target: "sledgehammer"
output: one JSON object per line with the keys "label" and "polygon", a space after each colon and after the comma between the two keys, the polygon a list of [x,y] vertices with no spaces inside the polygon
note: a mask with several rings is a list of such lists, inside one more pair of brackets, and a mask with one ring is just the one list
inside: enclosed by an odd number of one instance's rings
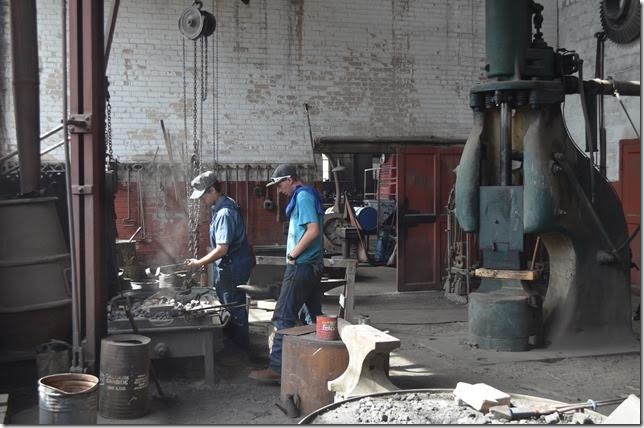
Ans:
{"label": "sledgehammer", "polygon": [[589,400],[583,403],[578,403],[555,406],[514,407],[506,405],[496,406],[490,407],[489,411],[496,419],[519,420],[548,415],[556,412],[559,413],[589,408],[594,410],[600,406],[618,404],[625,400],[625,398],[599,401]]}

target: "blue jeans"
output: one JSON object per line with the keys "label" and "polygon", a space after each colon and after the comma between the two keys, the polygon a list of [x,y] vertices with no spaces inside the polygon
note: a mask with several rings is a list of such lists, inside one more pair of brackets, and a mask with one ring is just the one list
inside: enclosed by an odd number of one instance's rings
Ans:
{"label": "blue jeans", "polygon": [[[316,316],[322,314],[321,305],[321,295],[320,282],[324,264],[320,262],[315,264],[287,264],[280,293],[272,319],[273,323],[277,330],[294,327],[299,319],[309,325],[315,323]],[[269,367],[276,372],[281,373],[283,338],[281,334],[275,334],[270,360]]]}
{"label": "blue jeans", "polygon": [[[235,270],[229,265],[222,268],[215,266],[215,279],[214,284],[216,293],[220,301],[225,304],[230,304],[241,305],[246,303],[246,293],[235,288],[237,285],[246,284],[250,276],[250,272],[239,272]],[[232,340],[241,346],[246,347],[249,345],[249,334],[248,313],[245,306],[229,309],[231,316],[230,324],[223,331],[229,334]]]}

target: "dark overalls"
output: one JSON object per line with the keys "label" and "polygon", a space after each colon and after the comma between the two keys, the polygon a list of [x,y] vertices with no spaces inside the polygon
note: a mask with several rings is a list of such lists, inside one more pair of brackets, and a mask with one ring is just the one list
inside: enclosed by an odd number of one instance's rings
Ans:
{"label": "dark overalls", "polygon": [[[252,252],[246,235],[245,224],[238,204],[226,195],[222,195],[212,208],[212,214],[210,228],[210,242],[213,249],[218,244],[225,244],[229,246],[227,255],[215,261],[214,266],[214,286],[218,297],[221,302],[227,304],[243,305],[247,302],[245,292],[238,290],[235,286],[247,283],[254,263]],[[249,338],[248,313],[244,305],[230,310],[232,320],[225,331],[234,341],[242,346],[248,346]]]}

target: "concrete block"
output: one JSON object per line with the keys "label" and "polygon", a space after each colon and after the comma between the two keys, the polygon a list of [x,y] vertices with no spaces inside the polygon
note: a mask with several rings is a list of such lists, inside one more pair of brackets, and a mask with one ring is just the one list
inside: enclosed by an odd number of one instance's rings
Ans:
{"label": "concrete block", "polygon": [[560,421],[560,417],[558,413],[556,412],[553,413],[548,415],[545,415],[544,418],[544,422],[547,424],[556,424]]}
{"label": "concrete block", "polygon": [[641,424],[641,409],[640,398],[633,394],[631,394],[604,420],[603,424],[610,424],[614,425],[623,424]]}
{"label": "concrete block", "polygon": [[511,405],[511,396],[482,382],[474,385],[463,382],[459,382],[453,392],[456,398],[461,400],[476,410],[485,413],[487,413],[490,407],[501,405]]}

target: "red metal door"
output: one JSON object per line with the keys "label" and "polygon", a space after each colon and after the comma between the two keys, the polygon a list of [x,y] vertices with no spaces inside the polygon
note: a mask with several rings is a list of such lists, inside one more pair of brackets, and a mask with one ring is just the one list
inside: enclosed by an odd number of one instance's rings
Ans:
{"label": "red metal door", "polygon": [[[641,184],[640,180],[641,172],[640,149],[640,143],[638,139],[620,140],[620,170],[621,198],[629,232],[630,235],[640,224],[641,206]],[[639,235],[631,241],[632,260],[641,270],[641,241]],[[631,268],[631,281],[639,290],[641,278],[639,269]]]}
{"label": "red metal door", "polygon": [[[442,278],[446,272],[446,228],[447,216],[445,210],[448,200],[449,192],[455,181],[454,169],[458,164],[463,149],[463,145],[437,145],[433,146],[404,146],[399,149],[398,158],[398,204],[397,212],[398,226],[397,291],[429,290],[442,288]],[[435,219],[431,220],[431,214],[435,215]]]}

